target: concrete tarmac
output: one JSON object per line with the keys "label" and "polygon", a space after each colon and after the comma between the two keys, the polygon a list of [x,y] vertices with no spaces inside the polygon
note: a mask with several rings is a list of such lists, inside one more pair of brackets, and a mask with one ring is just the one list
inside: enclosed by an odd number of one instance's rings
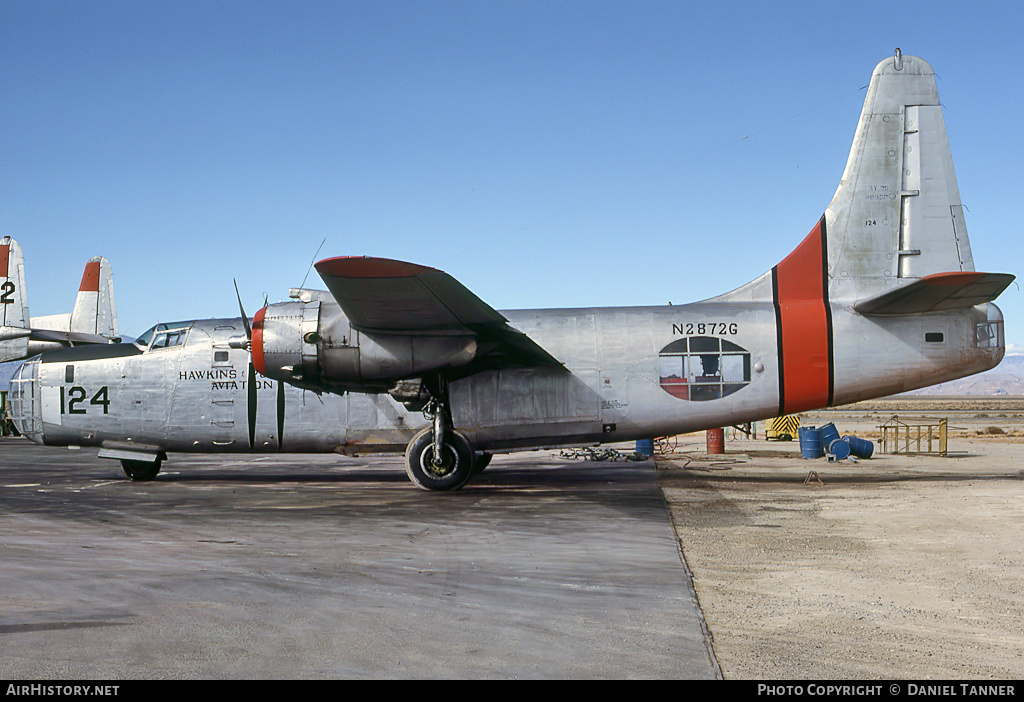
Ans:
{"label": "concrete tarmac", "polygon": [[590,463],[552,458],[552,451],[500,456],[464,490],[450,494],[426,493],[408,483],[399,457],[174,455],[153,483],[128,482],[117,462],[97,459],[94,452],[37,447],[21,439],[0,439],[0,679],[563,678],[718,678],[720,674],[652,463]]}

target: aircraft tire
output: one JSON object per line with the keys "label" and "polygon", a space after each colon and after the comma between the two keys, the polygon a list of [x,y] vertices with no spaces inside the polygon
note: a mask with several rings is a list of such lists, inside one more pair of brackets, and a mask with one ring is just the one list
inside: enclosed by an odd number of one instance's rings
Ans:
{"label": "aircraft tire", "polygon": [[473,475],[474,455],[471,444],[465,436],[458,432],[448,431],[442,452],[442,465],[434,466],[432,461],[433,441],[432,429],[426,428],[415,435],[408,445],[405,456],[407,474],[414,484],[422,489],[434,491],[449,491],[461,489]]}
{"label": "aircraft tire", "polygon": [[142,482],[153,480],[159,472],[161,465],[161,461],[150,462],[137,460],[129,460],[123,459],[121,462],[124,473],[133,481]]}
{"label": "aircraft tire", "polygon": [[481,473],[489,464],[494,454],[487,452],[477,452],[475,455],[473,471],[474,475]]}

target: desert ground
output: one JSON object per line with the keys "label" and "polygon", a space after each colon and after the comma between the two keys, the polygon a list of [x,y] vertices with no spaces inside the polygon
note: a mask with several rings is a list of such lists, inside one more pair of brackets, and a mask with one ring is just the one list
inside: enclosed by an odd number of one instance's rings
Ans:
{"label": "desert ground", "polygon": [[[868,459],[836,461],[802,458],[799,442],[765,441],[763,424],[753,440],[730,428],[723,455],[708,455],[702,433],[671,438],[656,459],[665,497],[725,679],[776,678],[1015,679],[1024,671],[1024,608],[1020,607],[1024,572],[1024,461],[1024,397],[911,397],[864,403],[799,416],[803,426],[834,422],[839,432],[874,441],[876,452]],[[947,456],[879,453],[880,426],[895,417],[911,424],[921,417],[948,420]]]}

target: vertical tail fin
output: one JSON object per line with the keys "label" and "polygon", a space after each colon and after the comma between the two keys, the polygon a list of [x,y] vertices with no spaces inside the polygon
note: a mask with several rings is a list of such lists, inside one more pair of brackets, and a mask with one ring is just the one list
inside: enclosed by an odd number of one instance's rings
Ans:
{"label": "vertical tail fin", "polygon": [[897,53],[879,63],[874,70],[843,178],[825,214],[828,234],[827,264],[830,299],[856,300],[880,294],[934,273],[970,271],[975,270],[932,66],[919,58]]}
{"label": "vertical tail fin", "polygon": [[6,236],[0,242],[0,362],[16,358],[22,358],[27,354],[30,334],[30,319],[25,289],[24,260],[20,245],[10,237]]}
{"label": "vertical tail fin", "polygon": [[87,262],[80,287],[70,319],[70,331],[104,336],[111,338],[118,336],[118,330],[113,285],[112,269],[109,262],[103,257],[94,257]]}
{"label": "vertical tail fin", "polygon": [[8,327],[29,328],[30,319],[25,290],[24,258],[20,245],[8,235],[0,241],[0,326]]}

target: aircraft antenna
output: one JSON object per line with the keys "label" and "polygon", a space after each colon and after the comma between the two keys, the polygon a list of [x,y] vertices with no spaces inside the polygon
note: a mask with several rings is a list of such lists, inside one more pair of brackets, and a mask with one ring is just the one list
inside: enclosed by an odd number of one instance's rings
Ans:
{"label": "aircraft antenna", "polygon": [[324,238],[314,255],[312,259],[306,274],[299,288],[304,288],[306,280],[311,269],[325,242],[326,242],[326,238]]}

